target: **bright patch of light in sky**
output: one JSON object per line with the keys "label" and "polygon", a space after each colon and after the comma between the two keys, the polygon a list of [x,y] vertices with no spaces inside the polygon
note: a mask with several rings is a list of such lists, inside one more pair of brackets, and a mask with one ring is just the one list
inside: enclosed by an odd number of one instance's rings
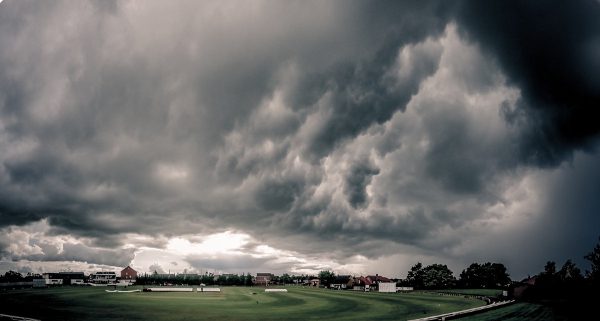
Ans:
{"label": "bright patch of light in sky", "polygon": [[185,167],[171,164],[159,164],[157,167],[157,175],[161,178],[165,180],[185,180],[188,176],[188,172]]}
{"label": "bright patch of light in sky", "polygon": [[247,244],[250,238],[247,234],[235,233],[227,231],[222,233],[214,234],[206,236],[201,242],[191,242],[190,240],[179,237],[170,239],[167,244],[167,250],[180,254],[186,255],[197,254],[218,254],[235,252],[239,252],[242,247]]}

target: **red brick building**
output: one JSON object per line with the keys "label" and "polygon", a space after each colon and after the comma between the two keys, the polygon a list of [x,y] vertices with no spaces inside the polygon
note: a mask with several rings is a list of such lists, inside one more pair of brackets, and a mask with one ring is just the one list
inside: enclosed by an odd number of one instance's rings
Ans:
{"label": "red brick building", "polygon": [[137,277],[137,273],[134,269],[129,266],[128,266],[122,270],[121,273],[121,279],[124,280],[135,280]]}
{"label": "red brick building", "polygon": [[268,273],[257,273],[257,275],[255,279],[255,284],[258,285],[267,285],[271,282],[273,275],[274,274]]}

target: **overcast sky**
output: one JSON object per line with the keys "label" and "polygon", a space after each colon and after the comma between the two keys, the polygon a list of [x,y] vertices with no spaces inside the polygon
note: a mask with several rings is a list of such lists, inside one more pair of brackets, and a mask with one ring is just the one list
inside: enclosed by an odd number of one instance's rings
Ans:
{"label": "overcast sky", "polygon": [[473,262],[504,262],[515,280],[542,270],[545,262],[572,259],[584,269],[588,268],[582,257],[594,247],[600,235],[600,125],[594,112],[600,105],[600,1],[45,1],[1,1],[0,7],[0,271],[111,270],[131,265],[141,272],[158,271],[314,273],[324,269],[351,274],[379,274],[401,278],[415,262],[448,264],[456,274]]}

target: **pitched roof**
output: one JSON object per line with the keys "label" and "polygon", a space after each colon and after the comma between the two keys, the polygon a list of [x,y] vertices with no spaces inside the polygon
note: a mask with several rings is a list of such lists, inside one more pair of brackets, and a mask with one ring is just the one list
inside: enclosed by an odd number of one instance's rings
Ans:
{"label": "pitched roof", "polygon": [[128,270],[128,269],[133,271],[137,273],[137,271],[136,271],[132,268],[129,266],[125,267],[122,271]]}
{"label": "pitched roof", "polygon": [[358,278],[359,284],[364,285],[372,285],[373,283],[371,279],[370,278],[361,276],[361,277]]}
{"label": "pitched roof", "polygon": [[372,281],[373,282],[393,282],[388,278],[383,276],[375,275],[376,276],[371,275],[366,277]]}

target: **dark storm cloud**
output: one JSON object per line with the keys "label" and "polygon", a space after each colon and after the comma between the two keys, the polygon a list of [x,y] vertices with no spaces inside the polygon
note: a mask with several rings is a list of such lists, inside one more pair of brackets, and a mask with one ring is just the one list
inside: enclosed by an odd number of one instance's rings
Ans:
{"label": "dark storm cloud", "polygon": [[[338,141],[356,135],[373,124],[387,121],[394,112],[404,109],[409,99],[416,91],[421,81],[435,71],[437,64],[436,56],[426,52],[422,52],[425,58],[415,61],[405,61],[411,65],[405,67],[411,71],[398,81],[389,75],[389,71],[397,61],[398,49],[407,44],[418,43],[429,37],[436,37],[443,31],[447,22],[449,10],[443,2],[404,2],[400,3],[389,1],[376,4],[359,6],[364,11],[356,22],[370,32],[364,36],[383,40],[370,56],[362,60],[336,64],[326,73],[315,74],[309,73],[298,81],[297,87],[293,91],[291,103],[295,106],[305,106],[325,97],[329,108],[323,117],[327,118],[320,128],[316,129],[308,143],[310,151],[321,157],[329,153]],[[417,15],[422,18],[414,19]]]}
{"label": "dark storm cloud", "polygon": [[593,116],[600,103],[600,61],[598,57],[600,53],[600,2],[591,0],[581,1],[464,1],[456,19],[469,38],[478,43],[498,61],[511,82],[522,90],[524,100],[513,113],[523,112],[528,127],[521,142],[521,156],[524,161],[545,166],[558,164],[575,149],[588,148],[600,131],[600,127]]}
{"label": "dark storm cloud", "polygon": [[[568,259],[572,259],[583,270],[589,267],[589,263],[583,259],[584,255],[591,251],[598,238],[598,228],[600,223],[598,193],[600,189],[598,182],[600,172],[598,168],[599,154],[589,154],[577,153],[572,162],[563,164],[546,175],[533,175],[528,180],[527,189],[516,187],[514,192],[522,195],[522,202],[540,202],[539,209],[532,211],[536,206],[525,206],[520,214],[512,217],[506,226],[498,226],[485,234],[474,237],[474,250],[454,255],[463,257],[467,261],[498,260],[506,263],[513,278],[518,279],[543,271],[544,264],[550,259],[561,265]],[[468,233],[481,234],[472,230]]]}
{"label": "dark storm cloud", "polygon": [[[165,242],[169,237],[236,230],[251,234],[259,242],[305,253],[325,253],[341,261],[349,252],[375,259],[407,245],[411,250],[447,256],[472,242],[462,237],[472,228],[526,213],[526,209],[500,210],[523,202],[509,191],[539,166],[551,170],[582,148],[591,145],[599,127],[592,121],[591,108],[598,105],[599,77],[591,71],[598,67],[598,2],[543,3],[419,1],[343,2],[160,2],[106,1],[54,2],[4,1],[0,11],[0,163],[0,226],[22,225],[47,218],[52,236],[77,235],[89,239],[88,247],[101,258],[111,255],[102,248],[121,250],[114,261],[99,259],[103,264],[125,263],[132,254],[122,244],[151,244],[129,240],[132,232]],[[81,245],[68,245],[62,255],[45,248],[41,257],[35,242],[10,255],[36,260],[77,258],[88,260]],[[265,266],[251,256],[207,260],[190,257],[191,265],[222,269],[242,267],[279,268],[274,261]],[[533,204],[527,211],[542,211],[548,204]],[[583,213],[571,221],[583,225]],[[3,250],[13,243],[0,239]],[[558,193],[556,199],[573,197]]]}
{"label": "dark storm cloud", "polygon": [[347,195],[349,203],[355,208],[363,205],[367,201],[366,186],[369,185],[372,176],[378,174],[379,170],[370,164],[366,163],[360,163],[352,166],[345,181],[344,190]]}
{"label": "dark storm cloud", "polygon": [[303,187],[299,184],[290,180],[288,181],[263,181],[261,186],[259,186],[256,190],[255,198],[260,207],[266,211],[270,211],[285,212],[289,210]]}

